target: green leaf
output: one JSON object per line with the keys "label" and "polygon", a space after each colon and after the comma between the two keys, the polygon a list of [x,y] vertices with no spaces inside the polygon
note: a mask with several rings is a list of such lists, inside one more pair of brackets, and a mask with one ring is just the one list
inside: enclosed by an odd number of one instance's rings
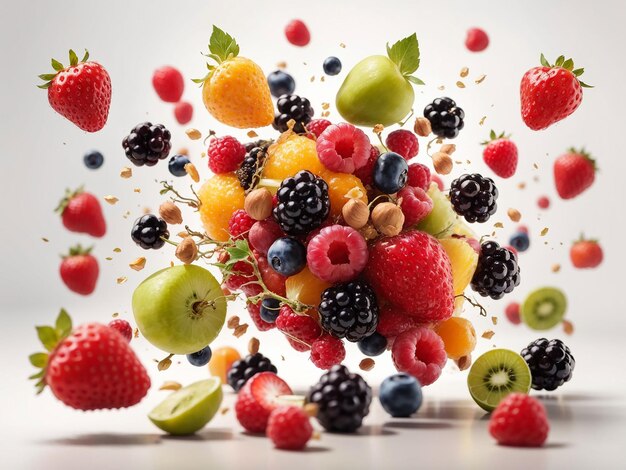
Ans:
{"label": "green leaf", "polygon": [[28,377],[29,380],[33,380],[42,378],[44,376],[45,372],[44,370],[41,370],[36,373],[33,374]]}
{"label": "green leaf", "polygon": [[53,68],[55,71],[59,71],[63,70],[64,67],[63,64],[53,58],[51,60],[51,64]]}
{"label": "green leaf", "polygon": [[77,65],[78,63],[78,58],[75,52],[71,49],[70,48],[69,53],[70,65],[73,66]]}
{"label": "green leaf", "polygon": [[54,349],[58,342],[58,337],[55,329],[49,326],[38,326],[36,328],[39,339],[47,350],[50,351]]}
{"label": "green leaf", "polygon": [[562,67],[567,70],[572,70],[574,65],[573,59],[569,58],[562,64]]}
{"label": "green leaf", "polygon": [[405,77],[408,81],[414,84],[419,85],[425,85],[425,83],[420,79],[412,75],[410,75]]}
{"label": "green leaf", "polygon": [[579,83],[581,87],[586,88],[594,88],[594,86],[589,85],[579,80]]}
{"label": "green leaf", "polygon": [[43,368],[46,366],[48,359],[48,354],[44,353],[34,353],[29,356],[29,360],[31,364],[35,367],[39,368]]}
{"label": "green leaf", "polygon": [[53,79],[57,74],[55,73],[51,73],[49,74],[42,74],[37,77],[40,78],[40,79],[48,81]]}
{"label": "green leaf", "polygon": [[490,134],[490,138],[491,140],[495,140],[497,137],[496,132],[493,130],[491,130]]}
{"label": "green leaf", "polygon": [[59,338],[63,339],[67,337],[70,333],[72,329],[72,322],[70,317],[65,309],[61,309],[61,310],[56,320],[55,329]]}
{"label": "green leaf", "polygon": [[543,54],[543,52],[540,57],[540,61],[542,65],[546,67],[550,67],[550,63],[548,62]]}
{"label": "green leaf", "polygon": [[38,88],[43,89],[47,89],[51,86],[51,82],[50,81],[40,85],[37,85]]}
{"label": "green leaf", "polygon": [[580,68],[578,69],[572,70],[572,73],[577,77],[583,74],[584,72],[584,68]]}
{"label": "green leaf", "polygon": [[562,55],[556,59],[555,66],[559,67],[562,66],[565,60],[565,57]]}
{"label": "green leaf", "polygon": [[219,58],[219,62],[226,60],[229,56],[236,57],[239,53],[239,47],[234,38],[216,26],[214,24],[210,39],[209,48],[210,52]]}
{"label": "green leaf", "polygon": [[81,58],[81,62],[86,62],[89,58],[89,53],[87,49],[85,49],[85,53],[82,59]]}
{"label": "green leaf", "polygon": [[419,45],[415,32],[411,35],[398,41],[390,47],[387,44],[387,52],[390,59],[396,64],[403,75],[407,76],[415,72],[419,68],[420,58]]}

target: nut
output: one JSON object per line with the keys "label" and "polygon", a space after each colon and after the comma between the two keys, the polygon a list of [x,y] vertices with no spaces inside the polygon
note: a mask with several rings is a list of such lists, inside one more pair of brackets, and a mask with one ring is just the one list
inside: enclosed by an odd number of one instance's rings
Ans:
{"label": "nut", "polygon": [[371,240],[375,239],[378,235],[378,233],[374,227],[370,224],[368,224],[360,230],[361,235],[367,240]]}
{"label": "nut", "polygon": [[201,132],[197,129],[193,128],[190,128],[185,131],[187,136],[192,140],[199,140],[202,136]]}
{"label": "nut", "polygon": [[369,358],[363,358],[365,359],[361,360],[359,365],[360,369],[365,371],[369,371],[373,369],[375,365],[375,361],[373,359]]}
{"label": "nut", "polygon": [[132,177],[132,169],[128,167],[123,167],[121,171],[120,172],[120,177],[127,179],[131,177]]}
{"label": "nut", "polygon": [[472,361],[471,359],[471,355],[467,355],[461,357],[455,361],[460,371],[467,370],[470,366]]}
{"label": "nut", "polygon": [[180,155],[188,156],[189,154],[189,150],[185,147],[180,147],[176,153]]}
{"label": "nut", "polygon": [[244,208],[250,217],[259,221],[264,220],[272,214],[273,199],[271,193],[265,188],[260,188],[252,191],[245,197]]}
{"label": "nut", "polygon": [[319,410],[319,406],[315,403],[308,403],[304,405],[303,409],[308,416],[313,418],[317,416]]}
{"label": "nut", "polygon": [[158,390],[163,390],[174,391],[178,390],[183,387],[180,383],[173,381],[165,381]]}
{"label": "nut", "polygon": [[187,163],[184,167],[185,170],[187,174],[191,177],[193,181],[197,183],[200,180],[199,175],[197,169],[193,163]]}
{"label": "nut", "polygon": [[248,350],[249,354],[253,355],[257,353],[259,351],[260,341],[255,337],[253,337],[249,340],[248,345]]}
{"label": "nut", "polygon": [[440,152],[436,152],[432,157],[435,170],[438,174],[447,175],[452,171],[453,165],[452,159],[450,157],[447,153]]}
{"label": "nut", "polygon": [[380,233],[389,236],[394,236],[400,233],[403,227],[405,217],[400,207],[390,202],[386,202],[377,205],[373,210],[371,215],[374,226]]}
{"label": "nut", "polygon": [[108,203],[112,205],[114,205],[120,200],[116,197],[111,195],[106,195],[105,197],[104,195],[104,200]]}
{"label": "nut", "polygon": [[175,254],[177,258],[185,264],[189,264],[193,262],[197,258],[198,249],[196,244],[192,237],[188,237],[183,239],[177,247]]}
{"label": "nut", "polygon": [[239,326],[240,322],[240,318],[237,316],[233,316],[229,318],[227,322],[227,327],[230,329],[234,329]]}
{"label": "nut", "polygon": [[442,145],[439,151],[447,154],[451,156],[455,151],[456,149],[456,145],[454,144],[445,144],[443,145]]}
{"label": "nut", "polygon": [[166,223],[171,224],[179,224],[183,222],[182,214],[180,210],[174,203],[170,201],[166,201],[161,204],[159,208],[159,215]]}
{"label": "nut", "polygon": [[146,262],[146,258],[144,257],[140,257],[129,263],[129,267],[134,270],[137,271],[141,271],[145,266]]}
{"label": "nut", "polygon": [[518,210],[513,208],[509,208],[507,212],[508,215],[510,219],[514,222],[519,222],[521,218],[521,214]]}
{"label": "nut", "polygon": [[432,131],[432,127],[430,122],[427,118],[423,117],[418,117],[415,121],[414,128],[414,132],[419,136],[426,137],[430,135]]}
{"label": "nut", "polygon": [[342,207],[342,214],[345,221],[349,226],[357,230],[365,226],[369,219],[369,210],[368,205],[359,199],[351,199]]}

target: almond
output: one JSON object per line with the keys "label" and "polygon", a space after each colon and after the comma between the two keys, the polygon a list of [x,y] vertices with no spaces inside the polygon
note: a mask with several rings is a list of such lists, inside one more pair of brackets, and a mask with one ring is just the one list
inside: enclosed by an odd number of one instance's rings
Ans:
{"label": "almond", "polygon": [[193,262],[197,258],[198,249],[196,244],[192,237],[187,237],[182,240],[177,247],[175,254],[177,258],[185,264],[189,264]]}
{"label": "almond", "polygon": [[144,257],[139,257],[129,264],[130,268],[136,271],[141,271],[145,266],[146,262],[146,258]]}
{"label": "almond", "polygon": [[265,188],[260,188],[252,191],[245,197],[244,204],[244,208],[250,217],[259,221],[264,220],[272,214],[273,199],[271,193]]}
{"label": "almond", "polygon": [[427,118],[423,117],[418,117],[415,121],[414,128],[414,132],[419,136],[426,137],[430,135],[432,131],[431,123]]}
{"label": "almond", "polygon": [[519,222],[521,218],[521,214],[518,210],[513,208],[509,208],[507,212],[508,215],[510,219],[514,222]]}
{"label": "almond", "polygon": [[190,128],[185,131],[187,136],[192,140],[199,140],[202,136],[201,132],[197,129],[193,128]]}
{"label": "almond", "polygon": [[185,170],[187,174],[191,177],[193,181],[197,183],[200,180],[198,171],[193,163],[187,163],[184,167]]}
{"label": "almond", "polygon": [[180,210],[174,203],[170,201],[166,201],[161,204],[159,208],[159,215],[166,223],[171,224],[181,224],[183,221],[182,214]]}
{"label": "almond", "polygon": [[400,207],[390,202],[385,202],[377,205],[373,210],[371,215],[374,226],[380,233],[389,236],[394,236],[400,233],[403,227],[405,217]]}
{"label": "almond", "polygon": [[460,371],[462,371],[468,369],[471,365],[472,360],[471,359],[471,355],[465,355],[467,356],[463,356],[456,360],[455,361]]}
{"label": "almond", "polygon": [[450,157],[447,153],[440,152],[436,152],[432,157],[435,170],[438,174],[447,175],[452,171],[453,165],[452,159]]}
{"label": "almond", "polygon": [[369,219],[369,206],[360,199],[351,199],[342,207],[342,214],[345,221],[349,226],[357,230],[365,226]]}

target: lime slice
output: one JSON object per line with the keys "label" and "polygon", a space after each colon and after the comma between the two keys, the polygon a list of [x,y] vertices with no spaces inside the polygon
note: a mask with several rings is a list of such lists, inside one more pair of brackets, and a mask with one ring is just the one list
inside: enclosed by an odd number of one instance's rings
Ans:
{"label": "lime slice", "polygon": [[201,429],[212,419],[219,409],[223,397],[220,378],[213,377],[209,379],[196,382],[173,393],[169,396],[149,413],[148,417],[155,425],[164,431],[174,435],[185,435],[192,434]]}

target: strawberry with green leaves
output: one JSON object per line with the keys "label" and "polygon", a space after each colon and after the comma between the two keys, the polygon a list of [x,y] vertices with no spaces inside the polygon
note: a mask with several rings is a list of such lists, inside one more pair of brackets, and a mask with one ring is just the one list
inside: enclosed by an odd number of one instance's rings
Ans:
{"label": "strawberry with green leaves", "polygon": [[514,142],[510,140],[510,136],[503,132],[498,136],[494,130],[491,130],[489,141],[481,142],[485,147],[483,153],[483,158],[488,167],[498,176],[502,178],[509,178],[515,174],[518,161],[518,150]]}
{"label": "strawberry with green leaves", "polygon": [[89,54],[86,50],[84,56],[80,61],[74,51],[70,49],[69,54],[70,65],[66,67],[54,58],[50,61],[55,72],[38,76],[46,82],[38,87],[48,90],[48,99],[51,106],[54,110],[75,124],[81,129],[88,132],[97,132],[103,128],[107,121],[111,100],[111,82],[109,74],[103,66],[97,62],[89,61]]}
{"label": "strawberry with green leaves", "polygon": [[579,195],[591,186],[595,180],[595,173],[597,169],[595,161],[588,152],[583,149],[577,150],[571,147],[567,153],[558,157],[554,163],[554,175],[555,185],[559,196],[563,199],[570,199]]}
{"label": "strawberry with green leaves", "polygon": [[81,187],[74,191],[66,190],[65,196],[60,202],[55,211],[61,215],[63,225],[71,232],[85,233],[98,238],[104,236],[106,232],[106,225],[101,206],[97,198],[93,194],[86,192]]}
{"label": "strawberry with green leaves", "polygon": [[550,64],[541,53],[541,66],[532,68],[525,73],[521,81],[520,91],[522,119],[531,130],[542,130],[559,121],[563,120],[574,112],[582,102],[583,94],[582,88],[592,88],[578,78],[585,72],[583,68],[574,69],[574,61],[570,58],[566,60],[564,56],[558,57],[554,65]]}
{"label": "strawberry with green leaves", "polygon": [[38,395],[48,386],[56,397],[67,406],[81,410],[112,409],[129,407],[139,403],[146,394],[151,384],[149,376],[124,337],[114,329],[98,323],[89,323],[73,328],[71,319],[65,310],[61,310],[54,326],[36,326],[38,336],[47,351],[33,354],[28,357],[32,365],[42,370],[29,378],[35,380]]}
{"label": "strawberry with green leaves", "polygon": [[97,260],[91,253],[92,248],[83,249],[80,244],[71,248],[68,255],[64,256],[60,266],[60,276],[67,287],[74,292],[83,295],[90,295],[95,289],[99,274],[99,266]]}

